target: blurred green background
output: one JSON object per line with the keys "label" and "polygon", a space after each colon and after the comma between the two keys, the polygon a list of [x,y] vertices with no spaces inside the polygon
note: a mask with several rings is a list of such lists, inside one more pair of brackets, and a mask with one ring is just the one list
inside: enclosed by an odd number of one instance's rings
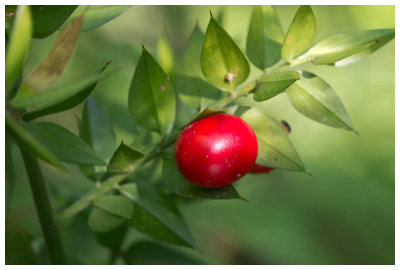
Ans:
{"label": "blurred green background", "polygon": [[[291,139],[312,177],[306,174],[276,170],[267,175],[248,175],[237,183],[236,188],[249,203],[238,200],[216,201],[197,201],[179,206],[202,253],[184,248],[171,247],[203,263],[214,264],[394,264],[395,236],[394,188],[395,104],[394,94],[395,78],[395,45],[393,40],[363,60],[345,67],[315,66],[306,64],[301,67],[322,77],[332,86],[343,102],[360,137],[353,133],[324,126],[306,118],[293,109],[285,94],[261,103],[252,102],[252,97],[240,99],[241,104],[258,106],[279,120],[286,120],[292,127]],[[93,95],[114,122],[118,140],[133,143],[132,134],[139,130],[131,119],[127,107],[129,85],[143,44],[154,54],[157,39],[165,24],[176,52],[179,56],[197,20],[204,32],[207,26],[210,9],[217,17],[223,12],[222,25],[244,50],[252,6],[134,6],[120,16],[99,28],[81,34],[72,62],[57,84],[62,85],[92,73],[109,60],[121,70],[99,83]],[[19,151],[13,150],[17,170],[17,183],[11,206],[7,214],[6,225],[14,228],[21,227],[29,233],[27,238],[9,236],[8,250],[25,254],[30,263],[48,263],[48,257],[43,248],[44,243]],[[395,6],[312,6],[318,23],[315,42],[330,34],[347,31],[395,27]],[[108,263],[108,250],[97,243],[94,233],[87,226],[87,211],[60,227],[67,256],[71,263],[98,264]],[[54,208],[60,212],[72,199],[77,198],[94,184],[78,174],[73,179],[68,175],[42,163],[45,177],[48,182]],[[33,41],[24,74],[28,74],[46,55],[56,37],[57,33],[45,39]],[[54,121],[77,133],[76,115],[81,115],[82,105],[72,110],[43,118],[38,121]],[[298,6],[275,6],[286,32]],[[149,238],[131,229],[124,243],[126,249],[132,242]],[[28,240],[37,258],[31,258],[30,251],[19,247]],[[252,78],[258,71],[252,66]],[[120,258],[116,263],[124,263]]]}

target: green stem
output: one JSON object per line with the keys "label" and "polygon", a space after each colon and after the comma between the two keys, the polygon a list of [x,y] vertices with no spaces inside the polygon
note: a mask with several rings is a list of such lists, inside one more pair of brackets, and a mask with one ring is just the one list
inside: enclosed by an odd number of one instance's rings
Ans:
{"label": "green stem", "polygon": [[53,214],[42,173],[39,166],[37,159],[21,149],[21,152],[27,172],[33,197],[43,233],[48,249],[51,261],[54,264],[65,264],[65,260],[62,246],[59,234],[53,218]]}
{"label": "green stem", "polygon": [[248,94],[256,89],[258,85],[257,80],[251,82],[245,86],[236,90],[233,94],[225,96],[225,97],[219,100],[210,106],[211,109],[219,110],[222,109],[230,103],[239,98]]}
{"label": "green stem", "polygon": [[287,67],[292,67],[297,66],[311,61],[313,61],[309,59],[304,55],[300,55],[299,57],[291,61],[289,66]]}
{"label": "green stem", "polygon": [[6,129],[5,136],[5,207],[6,217],[10,206],[11,200],[15,187],[15,168],[11,151],[12,142],[9,133]]}
{"label": "green stem", "polygon": [[112,189],[116,187],[123,181],[129,177],[130,178],[134,177],[141,167],[162,153],[162,150],[166,148],[164,145],[170,141],[165,142],[163,140],[158,144],[143,158],[137,161],[134,167],[134,170],[128,173],[119,174],[112,176],[95,188],[91,190],[76,201],[70,206],[63,211],[63,212],[56,216],[57,222],[60,222],[66,219],[74,216],[89,206],[92,200],[104,194]]}
{"label": "green stem", "polygon": [[267,75],[279,70],[283,67],[285,67],[289,65],[290,64],[285,61],[286,60],[280,59],[277,63],[270,67],[265,69],[264,71],[264,75]]}

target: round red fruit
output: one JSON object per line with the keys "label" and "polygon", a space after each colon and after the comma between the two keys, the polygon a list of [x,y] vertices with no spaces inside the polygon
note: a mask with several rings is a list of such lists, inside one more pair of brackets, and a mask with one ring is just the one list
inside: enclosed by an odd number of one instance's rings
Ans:
{"label": "round red fruit", "polygon": [[205,117],[192,123],[185,128],[178,137],[175,143],[174,152],[175,161],[179,170],[185,178],[194,184],[202,187],[215,188],[228,185],[242,178],[254,166],[258,152],[258,147],[256,135],[251,127],[243,120],[236,116],[223,113],[219,113]]}

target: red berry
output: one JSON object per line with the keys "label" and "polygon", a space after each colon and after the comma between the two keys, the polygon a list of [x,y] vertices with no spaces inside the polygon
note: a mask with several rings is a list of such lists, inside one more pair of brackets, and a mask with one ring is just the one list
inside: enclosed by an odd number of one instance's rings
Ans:
{"label": "red berry", "polygon": [[270,171],[274,170],[274,168],[266,166],[263,166],[258,164],[254,164],[254,165],[249,172],[251,174],[258,174],[269,173]]}
{"label": "red berry", "polygon": [[205,117],[192,123],[185,128],[178,137],[175,143],[174,152],[175,161],[179,170],[186,179],[199,186],[210,188],[215,188],[228,185],[242,178],[253,166],[256,160],[258,152],[258,147],[256,135],[250,126],[243,120],[236,116],[223,113],[219,113]]}

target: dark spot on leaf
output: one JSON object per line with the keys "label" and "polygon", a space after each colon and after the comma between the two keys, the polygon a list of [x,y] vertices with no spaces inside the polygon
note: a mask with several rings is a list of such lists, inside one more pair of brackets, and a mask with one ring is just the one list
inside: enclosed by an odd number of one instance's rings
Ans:
{"label": "dark spot on leaf", "polygon": [[289,134],[290,134],[291,130],[291,128],[289,124],[284,120],[281,120],[281,124],[283,129]]}
{"label": "dark spot on leaf", "polygon": [[165,91],[166,90],[166,86],[165,85],[161,85],[160,89],[162,90],[160,91]]}

